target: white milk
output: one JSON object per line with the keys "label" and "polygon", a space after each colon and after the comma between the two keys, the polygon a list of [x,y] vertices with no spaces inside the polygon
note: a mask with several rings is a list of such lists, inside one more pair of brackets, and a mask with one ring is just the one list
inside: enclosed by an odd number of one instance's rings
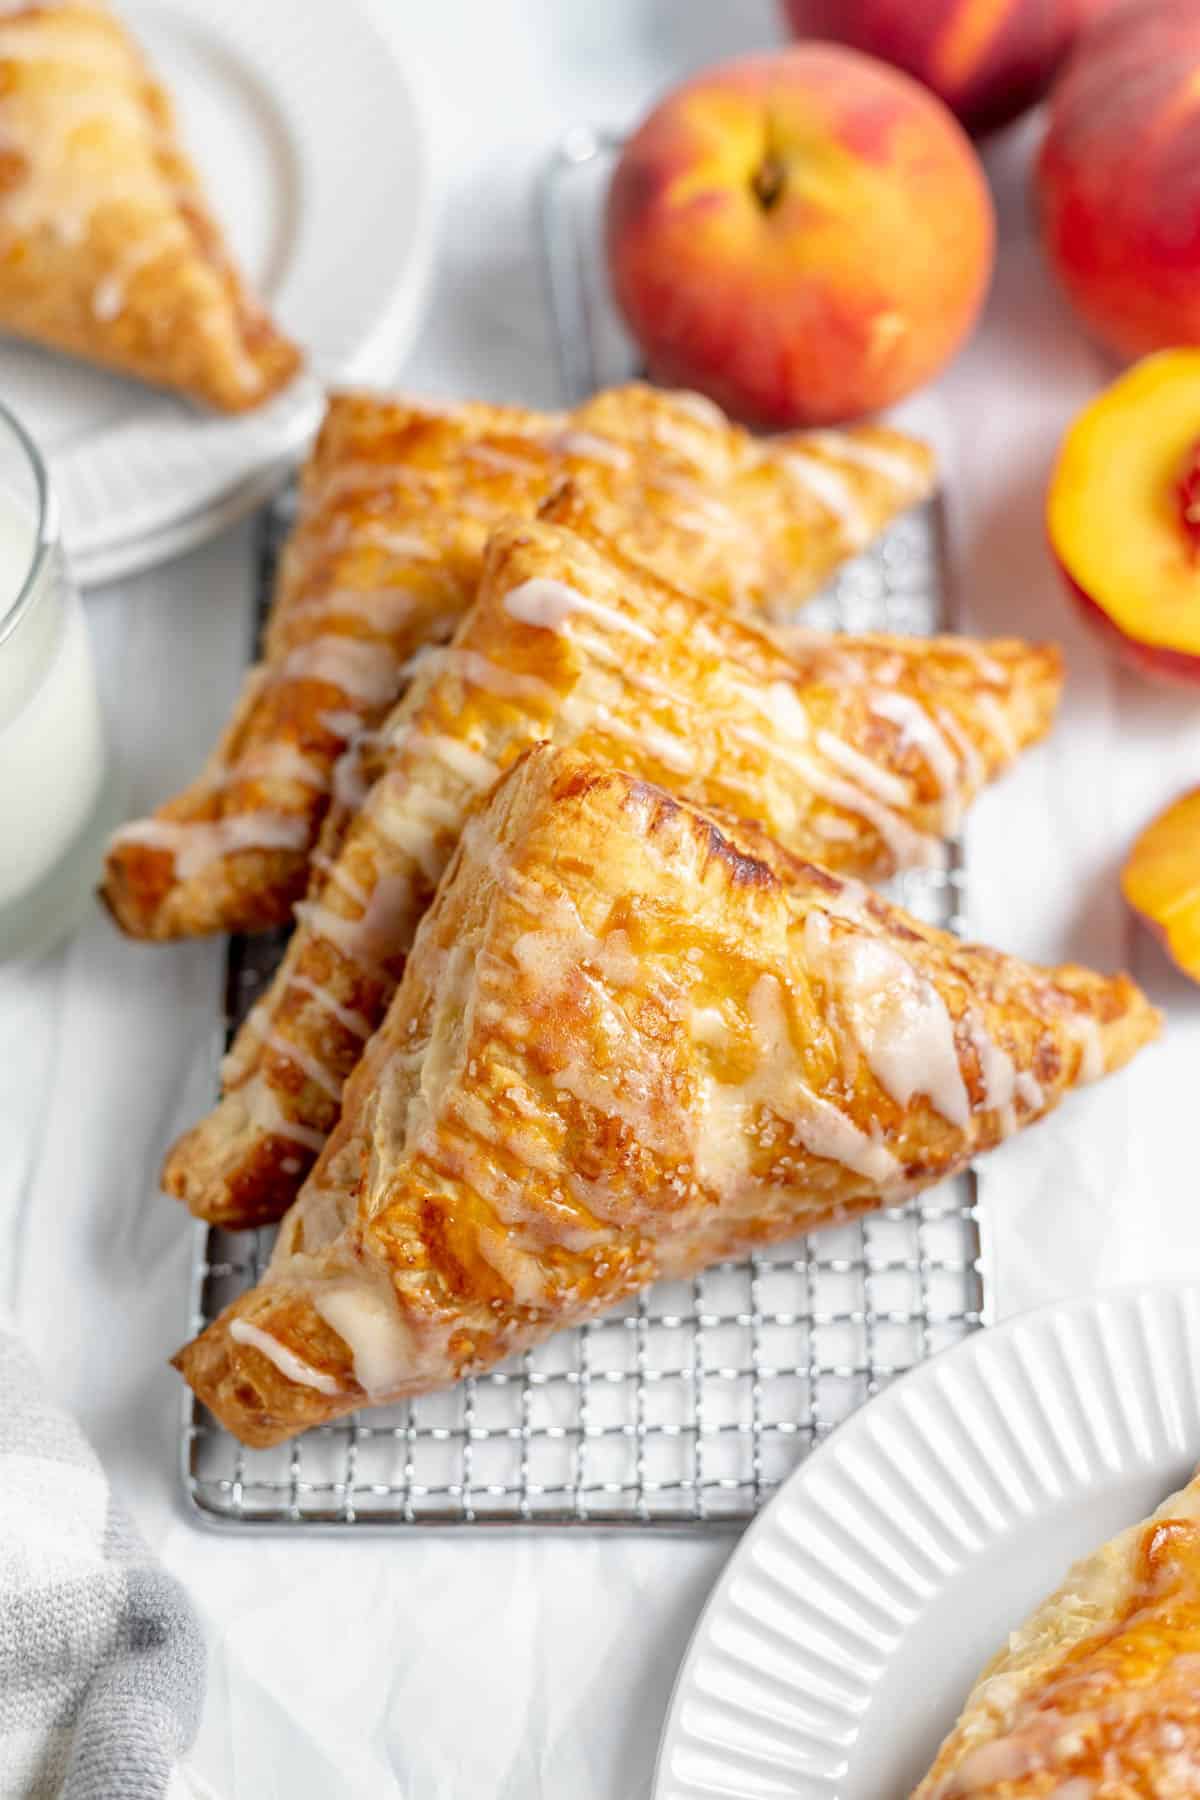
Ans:
{"label": "white milk", "polygon": [[18,905],[26,901],[38,912],[60,910],[64,895],[45,891],[61,865],[77,890],[95,874],[65,870],[94,821],[105,784],[105,742],[88,640],[80,603],[68,581],[60,550],[56,547],[45,556],[36,591],[6,635],[3,623],[30,569],[34,525],[5,488],[0,485],[0,913],[0,953],[14,932]]}

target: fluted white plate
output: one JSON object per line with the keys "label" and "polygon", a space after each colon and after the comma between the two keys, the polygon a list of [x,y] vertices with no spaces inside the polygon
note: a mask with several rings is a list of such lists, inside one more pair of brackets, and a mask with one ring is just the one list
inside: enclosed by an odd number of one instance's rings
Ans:
{"label": "fluted white plate", "polygon": [[851,1417],[792,1477],[745,1535],[707,1605],[678,1678],[659,1754],[654,1800],[903,1800],[927,1770],[978,1672],[1037,1602],[1056,1587],[1072,1561],[1148,1513],[1189,1477],[1200,1456],[1200,1284],[1122,1290],[1028,1313],[973,1337],[915,1369]]}
{"label": "fluted white plate", "polygon": [[267,406],[235,419],[205,415],[180,400],[79,362],[8,340],[0,344],[0,390],[48,455],[73,566],[84,583],[131,572],[189,548],[256,504],[272,472],[299,453],[319,420],[324,384],[385,381],[394,376],[417,323],[430,259],[432,225],[430,153],[416,79],[394,43],[355,0],[297,6],[294,0],[116,0],[120,11],[174,94],[186,143],[241,265],[280,323],[305,349],[310,370]]}

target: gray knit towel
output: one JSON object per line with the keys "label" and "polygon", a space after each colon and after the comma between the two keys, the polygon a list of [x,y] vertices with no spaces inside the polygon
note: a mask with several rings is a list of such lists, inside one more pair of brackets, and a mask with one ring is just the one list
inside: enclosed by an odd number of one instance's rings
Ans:
{"label": "gray knit towel", "polygon": [[75,1424],[48,1399],[23,1346],[0,1320],[0,1797],[7,1800],[165,1800],[203,1792],[202,1786],[178,1767],[198,1728],[206,1657],[200,1627],[182,1588],[151,1558],[132,1524],[114,1501],[102,1467]]}

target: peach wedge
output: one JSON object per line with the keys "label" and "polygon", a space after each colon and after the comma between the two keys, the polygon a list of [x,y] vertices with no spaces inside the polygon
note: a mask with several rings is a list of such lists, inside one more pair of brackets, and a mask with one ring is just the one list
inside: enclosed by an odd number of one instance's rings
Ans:
{"label": "peach wedge", "polygon": [[1087,406],[1069,429],[1061,447],[1047,497],[1047,525],[1051,546],[1071,593],[1091,622],[1103,627],[1115,647],[1143,673],[1200,683],[1200,349],[1163,351],[1136,364]]}
{"label": "peach wedge", "polygon": [[1195,789],[1169,807],[1146,828],[1135,844],[1122,870],[1122,890],[1129,904],[1160,938],[1173,961],[1192,980],[1200,983],[1200,789]]}

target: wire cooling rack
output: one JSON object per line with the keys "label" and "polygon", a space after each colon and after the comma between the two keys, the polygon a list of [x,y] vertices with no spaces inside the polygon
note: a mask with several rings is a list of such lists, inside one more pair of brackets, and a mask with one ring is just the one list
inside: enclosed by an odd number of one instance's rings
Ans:
{"label": "wire cooling rack", "polygon": [[[490,1375],[466,1380],[452,1390],[322,1427],[274,1451],[246,1451],[187,1395],[182,1469],[188,1499],[205,1522],[231,1528],[467,1525],[740,1526],[839,1421],[899,1373],[983,1323],[984,1300],[974,1174],[968,1172],[902,1208],[714,1268],[690,1282],[662,1283],[612,1315],[558,1336]],[[567,400],[631,374],[635,360],[606,299],[599,254],[599,202],[616,142],[579,129],[570,134],[548,168],[541,195],[543,253]],[[804,610],[805,622],[833,630],[929,634],[949,623],[939,514],[930,507],[901,519],[870,553],[842,569],[828,591]],[[199,1329],[262,1274],[274,1234],[197,1230],[193,1327]],[[921,918],[954,929],[960,924],[963,880],[959,851],[950,849],[941,868],[913,873],[892,885],[896,897]],[[283,936],[231,940],[227,969],[226,1028],[233,1033],[279,960]],[[259,598],[263,617],[295,501],[286,496],[265,513],[260,537]]]}

